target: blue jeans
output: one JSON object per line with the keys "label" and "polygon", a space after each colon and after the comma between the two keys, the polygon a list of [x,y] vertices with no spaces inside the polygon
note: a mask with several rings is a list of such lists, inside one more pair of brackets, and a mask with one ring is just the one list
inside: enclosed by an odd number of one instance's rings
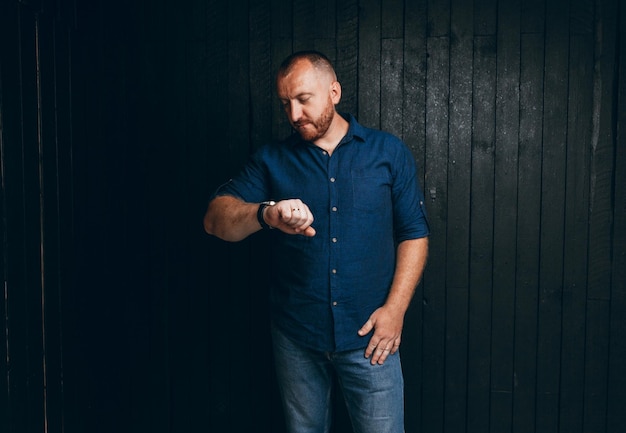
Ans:
{"label": "blue jeans", "polygon": [[343,393],[350,418],[356,433],[404,433],[404,400],[403,379],[399,353],[389,356],[383,365],[371,365],[370,360],[364,357],[364,349],[334,353],[313,351],[299,346],[289,339],[274,326],[272,332],[277,375],[285,412],[287,431],[291,433],[328,433],[331,425],[331,389],[333,370],[336,374]]}

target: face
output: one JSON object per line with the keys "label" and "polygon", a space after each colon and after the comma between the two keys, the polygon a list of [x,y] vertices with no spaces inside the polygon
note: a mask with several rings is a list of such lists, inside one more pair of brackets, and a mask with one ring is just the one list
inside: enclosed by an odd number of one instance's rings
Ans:
{"label": "face", "polygon": [[278,96],[289,120],[294,129],[300,134],[303,139],[314,143],[325,136],[331,125],[335,114],[335,104],[339,102],[340,94],[339,84],[330,73],[316,70],[308,60],[300,60],[295,64],[290,72],[285,76],[280,76],[277,81]]}

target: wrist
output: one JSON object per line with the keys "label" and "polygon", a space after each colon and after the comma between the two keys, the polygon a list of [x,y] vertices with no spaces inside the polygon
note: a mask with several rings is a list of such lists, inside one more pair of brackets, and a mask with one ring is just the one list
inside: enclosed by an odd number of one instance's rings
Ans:
{"label": "wrist", "polygon": [[260,202],[257,212],[257,219],[262,229],[273,229],[265,220],[264,216],[266,208],[270,206],[277,204],[273,201],[266,201],[261,203]]}

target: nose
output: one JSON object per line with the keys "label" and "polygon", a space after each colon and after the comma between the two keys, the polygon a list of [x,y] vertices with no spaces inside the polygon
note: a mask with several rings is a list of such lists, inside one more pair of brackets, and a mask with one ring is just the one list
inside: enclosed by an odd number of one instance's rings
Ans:
{"label": "nose", "polygon": [[301,105],[294,101],[290,102],[287,108],[287,111],[291,121],[295,124],[302,116],[302,112]]}

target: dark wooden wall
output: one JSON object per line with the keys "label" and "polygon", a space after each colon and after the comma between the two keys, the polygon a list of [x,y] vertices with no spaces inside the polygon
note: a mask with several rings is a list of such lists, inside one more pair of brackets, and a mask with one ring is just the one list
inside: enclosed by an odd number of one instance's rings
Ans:
{"label": "dark wooden wall", "polygon": [[[205,236],[200,224],[209,194],[241,166],[253,149],[290,131],[274,95],[273,74],[280,60],[295,49],[317,48],[334,60],[345,93],[340,109],[354,113],[363,124],[391,131],[404,139],[420,164],[432,231],[430,262],[407,317],[402,350],[406,381],[407,433],[428,432],[603,432],[620,433],[626,430],[626,9],[620,0],[341,0],[203,1],[1,0],[0,5],[0,123],[2,258],[0,418],[1,432],[284,432],[272,370],[267,311],[267,258],[263,233],[236,245]],[[349,432],[349,421],[338,397],[335,432]]]}

